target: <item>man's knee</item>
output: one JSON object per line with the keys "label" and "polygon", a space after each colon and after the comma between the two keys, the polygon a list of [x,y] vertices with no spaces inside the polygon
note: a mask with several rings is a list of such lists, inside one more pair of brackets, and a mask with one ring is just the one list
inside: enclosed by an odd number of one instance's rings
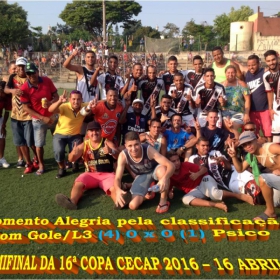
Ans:
{"label": "man's knee", "polygon": [[166,171],[166,167],[164,166],[159,166],[158,168],[157,166],[156,172],[156,176],[159,180],[165,175]]}
{"label": "man's knee", "polygon": [[142,203],[143,203],[143,199],[145,199],[141,196],[135,196],[131,201],[129,204],[129,209],[132,210],[137,210]]}

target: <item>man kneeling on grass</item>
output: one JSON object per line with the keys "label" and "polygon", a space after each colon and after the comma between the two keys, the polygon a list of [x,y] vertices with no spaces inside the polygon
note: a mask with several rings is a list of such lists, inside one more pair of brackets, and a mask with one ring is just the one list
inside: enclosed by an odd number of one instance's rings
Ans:
{"label": "man kneeling on grass", "polygon": [[87,172],[81,174],[75,181],[72,189],[70,198],[62,194],[57,194],[55,197],[57,204],[69,210],[76,210],[78,202],[85,190],[98,187],[104,190],[107,195],[110,195],[114,202],[115,202],[116,195],[113,187],[115,176],[113,166],[113,157],[117,159],[118,153],[117,149],[113,143],[107,139],[101,137],[101,125],[97,122],[93,121],[87,124],[87,135],[89,139],[84,141],[83,143],[79,145],[75,144],[68,158],[69,162],[74,162],[82,156],[86,167]]}
{"label": "man kneeling on grass", "polygon": [[[142,203],[146,194],[148,193],[148,189],[153,181],[158,181],[157,185],[160,187],[160,201],[156,211],[158,213],[164,213],[168,211],[170,204],[167,198],[169,187],[169,180],[174,171],[174,165],[151,146],[147,144],[141,144],[138,133],[130,131],[125,136],[125,145],[126,149],[121,152],[118,158],[118,162],[115,179],[116,201],[116,207],[121,208],[128,204],[131,210],[136,210]],[[132,185],[130,192],[124,192],[121,188],[121,181],[126,164],[129,165],[133,173],[137,175]]]}
{"label": "man kneeling on grass", "polygon": [[239,194],[226,191],[218,189],[217,182],[207,173],[207,169],[208,168],[187,162],[181,163],[180,159],[177,153],[173,151],[167,152],[167,157],[175,166],[175,170],[174,174],[170,177],[170,186],[174,186],[186,193],[183,197],[183,202],[185,205],[207,207],[214,207],[218,208],[227,212],[227,206],[222,200],[226,198],[234,198],[239,199],[243,201],[248,201],[248,195],[244,194]]}

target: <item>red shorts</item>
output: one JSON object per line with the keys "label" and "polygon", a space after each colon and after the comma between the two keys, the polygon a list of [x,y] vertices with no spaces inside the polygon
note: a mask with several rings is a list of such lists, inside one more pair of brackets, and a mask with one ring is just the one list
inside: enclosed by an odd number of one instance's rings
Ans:
{"label": "red shorts", "polygon": [[271,131],[272,129],[272,123],[270,115],[269,110],[265,110],[267,111],[254,112],[250,112],[250,120],[255,123],[256,127],[256,133],[259,134],[259,131],[261,127],[265,137],[271,137],[272,135]]}
{"label": "red shorts", "polygon": [[84,184],[85,186],[85,190],[93,188],[101,188],[107,195],[111,194],[109,189],[114,186],[115,173],[95,172],[85,172],[78,176],[75,182],[80,182]]}

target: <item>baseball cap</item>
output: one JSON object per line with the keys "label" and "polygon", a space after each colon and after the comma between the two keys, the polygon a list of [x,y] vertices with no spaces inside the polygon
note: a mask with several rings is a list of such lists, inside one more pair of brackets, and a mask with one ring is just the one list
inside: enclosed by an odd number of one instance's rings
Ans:
{"label": "baseball cap", "polygon": [[135,99],[132,104],[133,105],[136,103],[141,103],[143,105],[144,104],[143,100],[139,99]]}
{"label": "baseball cap", "polygon": [[16,65],[25,65],[26,67],[27,63],[27,59],[23,57],[20,57],[16,59]]}
{"label": "baseball cap", "polygon": [[239,139],[239,144],[238,146],[244,145],[243,144],[251,141],[257,139],[257,138],[254,132],[250,131],[244,131],[244,132],[240,134]]}
{"label": "baseball cap", "polygon": [[98,122],[94,121],[90,122],[89,122],[87,126],[87,130],[89,130],[100,129],[101,131],[101,126]]}
{"label": "baseball cap", "polygon": [[27,63],[26,66],[25,72],[28,73],[35,73],[39,70],[38,69],[34,63]]}

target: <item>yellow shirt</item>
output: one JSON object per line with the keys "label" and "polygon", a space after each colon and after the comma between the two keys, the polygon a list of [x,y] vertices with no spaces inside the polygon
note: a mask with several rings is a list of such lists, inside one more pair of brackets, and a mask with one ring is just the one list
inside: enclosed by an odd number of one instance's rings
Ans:
{"label": "yellow shirt", "polygon": [[[70,102],[68,102],[59,106],[59,116],[58,121],[54,134],[71,135],[76,135],[80,134],[81,127],[85,117],[80,114],[80,112],[75,113],[71,106]],[[82,103],[81,107],[82,109],[85,105],[86,107],[88,103]]]}

